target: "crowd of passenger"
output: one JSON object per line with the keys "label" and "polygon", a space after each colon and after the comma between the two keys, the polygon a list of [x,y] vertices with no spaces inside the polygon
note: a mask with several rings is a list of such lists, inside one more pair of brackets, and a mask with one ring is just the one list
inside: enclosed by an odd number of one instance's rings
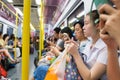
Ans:
{"label": "crowd of passenger", "polygon": [[64,80],[120,80],[120,64],[119,66],[120,60],[119,52],[120,40],[120,33],[119,29],[120,25],[120,1],[118,0],[112,0],[115,6],[114,8],[111,6],[107,4],[102,5],[98,10],[95,10],[88,12],[84,18],[84,20],[82,19],[74,23],[74,31],[73,31],[68,27],[66,27],[62,29],[58,28],[58,27],[54,29],[54,35],[51,37],[50,37],[45,41],[47,45],[44,52],[43,51],[43,55],[42,59],[39,60],[37,67],[34,72],[34,76],[33,76],[32,80],[45,80],[46,75],[48,70],[50,66],[58,56],[60,56],[66,47],[66,44],[70,44],[67,47],[67,53],[68,53],[66,58],[67,62],[65,70]]}

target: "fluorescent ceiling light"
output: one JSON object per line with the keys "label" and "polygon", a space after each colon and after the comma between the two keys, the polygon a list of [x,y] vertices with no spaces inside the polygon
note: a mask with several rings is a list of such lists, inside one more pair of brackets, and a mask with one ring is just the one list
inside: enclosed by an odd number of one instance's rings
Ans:
{"label": "fluorescent ceiling light", "polygon": [[40,7],[37,8],[38,15],[40,18],[41,14],[41,10]]}
{"label": "fluorescent ceiling light", "polygon": [[10,3],[13,3],[13,0],[6,0]]}
{"label": "fluorescent ceiling light", "polygon": [[39,5],[41,4],[41,0],[35,0],[36,4]]}
{"label": "fluorescent ceiling light", "polygon": [[35,31],[35,29],[31,23],[30,22],[30,27],[31,31]]}
{"label": "fluorescent ceiling light", "polygon": [[76,18],[74,18],[70,20],[69,23],[72,23],[78,19]]}
{"label": "fluorescent ceiling light", "polygon": [[23,15],[22,11],[18,8],[15,8],[16,12],[18,12],[18,15],[19,13],[22,17]]}
{"label": "fluorescent ceiling light", "polygon": [[78,18],[82,17],[85,13],[85,11],[83,11],[79,13],[76,17]]}

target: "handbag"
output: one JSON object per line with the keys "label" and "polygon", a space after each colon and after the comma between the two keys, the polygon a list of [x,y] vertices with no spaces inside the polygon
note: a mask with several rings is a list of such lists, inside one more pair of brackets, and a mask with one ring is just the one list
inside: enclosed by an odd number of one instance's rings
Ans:
{"label": "handbag", "polygon": [[4,66],[0,65],[0,76],[8,77],[7,76],[7,71],[2,67]]}

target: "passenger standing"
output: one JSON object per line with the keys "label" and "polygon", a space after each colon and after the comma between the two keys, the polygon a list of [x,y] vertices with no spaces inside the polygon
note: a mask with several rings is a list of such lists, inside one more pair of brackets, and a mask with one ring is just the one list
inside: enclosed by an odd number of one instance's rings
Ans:
{"label": "passenger standing", "polygon": [[[81,56],[83,55],[80,53],[83,53],[85,47],[89,40],[84,36],[84,34],[83,29],[82,29],[84,25],[84,21],[82,19],[80,20],[79,21],[74,23],[74,30],[75,38],[76,38],[78,43],[75,44],[78,44],[79,48],[80,57]],[[65,79],[68,80],[81,80],[81,78],[76,65],[74,60],[72,56],[70,62],[68,62],[66,69],[66,74]],[[74,74],[71,74],[72,73]]]}
{"label": "passenger standing", "polygon": [[[110,6],[106,4],[100,7],[99,11],[100,13],[100,22],[102,26],[101,29],[101,37],[107,45],[108,53],[108,62],[107,71],[108,79],[111,80],[120,80],[120,54],[118,51],[117,53],[118,47],[118,45],[120,50],[120,30],[119,32],[120,24],[120,1],[118,0],[112,0],[116,7],[116,9],[115,9]],[[106,13],[108,14],[103,14]]]}
{"label": "passenger standing", "polygon": [[79,54],[78,47],[77,43],[76,45],[73,41],[71,41],[69,46],[68,51],[73,57],[74,59],[80,74],[83,79],[84,80],[96,80],[100,79],[103,80],[107,80],[106,76],[105,72],[106,74],[107,54],[107,48],[105,44],[100,38],[99,33],[100,29],[99,22],[96,22],[97,19],[99,19],[99,15],[97,11],[98,10],[95,10],[87,14],[84,20],[84,25],[83,30],[84,28],[84,35],[87,37],[91,37],[92,39],[92,41],[87,44],[85,48],[83,53],[84,55],[84,61],[83,61],[81,56]]}

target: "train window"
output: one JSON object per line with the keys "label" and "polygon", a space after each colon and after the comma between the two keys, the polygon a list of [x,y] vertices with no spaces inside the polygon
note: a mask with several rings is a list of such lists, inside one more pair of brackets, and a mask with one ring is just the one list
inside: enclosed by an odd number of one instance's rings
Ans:
{"label": "train window", "polygon": [[9,27],[7,29],[7,34],[9,35],[13,34],[13,28]]}
{"label": "train window", "polygon": [[84,12],[85,14],[84,9],[84,3],[82,2],[75,10],[68,18],[68,26],[72,28],[74,23],[77,21],[78,21],[82,18],[84,17]]}
{"label": "train window", "polygon": [[0,10],[2,8],[2,4],[0,2]]}
{"label": "train window", "polygon": [[0,23],[0,32],[3,32],[3,25],[4,24]]}

